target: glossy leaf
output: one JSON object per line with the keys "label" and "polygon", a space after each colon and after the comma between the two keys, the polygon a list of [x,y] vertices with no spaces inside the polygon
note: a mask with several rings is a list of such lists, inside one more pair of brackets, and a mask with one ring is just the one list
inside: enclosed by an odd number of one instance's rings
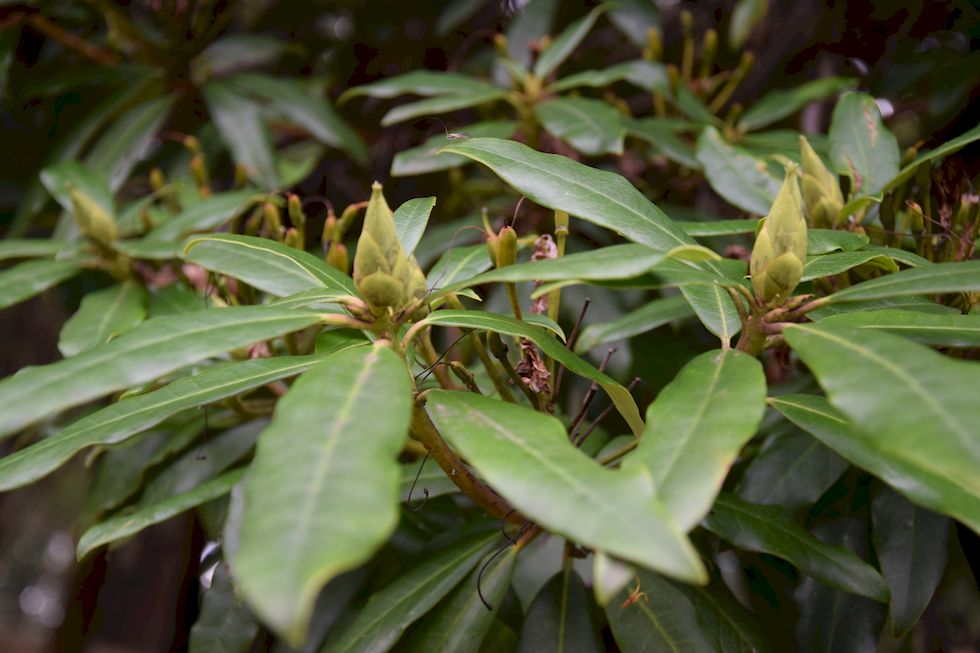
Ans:
{"label": "glossy leaf", "polygon": [[718,337],[724,345],[728,345],[733,337],[741,330],[741,322],[736,308],[726,290],[716,284],[692,284],[681,286],[681,292],[706,329]]}
{"label": "glossy leaf", "polygon": [[490,87],[490,89],[482,92],[464,95],[456,94],[437,96],[400,105],[389,110],[381,120],[381,126],[386,127],[423,116],[438,115],[494,102],[505,98],[507,94],[506,90]]}
{"label": "glossy leaf", "polygon": [[784,395],[770,399],[771,405],[788,419],[805,430],[855,465],[876,475],[915,503],[940,513],[947,514],[961,521],[980,534],[980,497],[919,456],[916,449],[887,446],[888,442],[880,437],[876,431],[866,432],[857,429],[822,397],[807,395]]}
{"label": "glossy leaf", "polygon": [[[911,451],[927,466],[952,480],[958,480],[968,490],[980,495],[980,476],[975,472],[980,466],[980,418],[972,391],[980,382],[980,364],[951,359],[925,347],[891,334],[816,323],[812,325],[795,325],[786,329],[784,335],[787,342],[816,376],[832,404],[852,420],[857,428],[873,433],[880,439],[879,452],[902,450],[906,457]],[[881,392],[881,383],[887,383],[887,392]]]}
{"label": "glossy leaf", "polygon": [[826,98],[846,88],[854,86],[857,82],[855,78],[837,77],[830,76],[815,80],[784,90],[777,90],[768,93],[745,112],[739,122],[739,127],[744,130],[754,130],[767,126],[793,114],[812,102]]}
{"label": "glossy leaf", "polygon": [[914,295],[955,292],[973,292],[980,291],[980,260],[940,263],[919,268],[908,269],[857,284],[830,295],[830,301],[835,303],[884,298],[905,295]]}
{"label": "glossy leaf", "polygon": [[193,232],[214,230],[219,227],[247,209],[252,204],[260,199],[261,195],[248,190],[217,193],[199,201],[181,211],[178,215],[147,234],[143,241],[165,242],[177,248],[182,237]]}
{"label": "glossy leaf", "polygon": [[847,93],[839,99],[834,109],[830,125],[831,157],[839,172],[847,174],[852,180],[852,198],[877,194],[899,171],[900,154],[896,138],[882,122],[881,116],[873,97],[862,93]]}
{"label": "glossy leaf", "polygon": [[626,122],[627,134],[639,138],[653,145],[656,151],[678,164],[685,166],[693,170],[701,170],[701,164],[696,157],[694,146],[678,136],[673,130],[663,124],[663,119],[657,118],[649,118],[640,120],[630,120]]}
{"label": "glossy leaf", "polygon": [[437,464],[429,460],[421,462],[415,462],[402,465],[399,494],[401,501],[419,505],[426,499],[458,492],[459,488],[451,481]]}
{"label": "glossy leaf", "polygon": [[592,28],[600,15],[614,6],[614,3],[606,3],[596,7],[588,14],[572,23],[561,32],[539,56],[532,71],[536,77],[545,78],[553,72],[572,54]]}
{"label": "glossy leaf", "polygon": [[411,255],[414,251],[425,230],[430,214],[436,203],[436,197],[426,197],[406,201],[394,211],[393,218],[403,250],[406,255]]}
{"label": "glossy leaf", "polygon": [[581,87],[603,88],[620,81],[628,81],[641,88],[648,90],[657,88],[666,90],[669,86],[668,78],[665,67],[660,62],[652,62],[640,59],[616,64],[597,70],[590,70],[572,74],[561,78],[549,85],[548,90],[554,93],[558,93]]}
{"label": "glossy leaf", "polygon": [[211,81],[202,90],[203,96],[216,127],[236,163],[244,167],[249,178],[262,188],[271,190],[278,186],[278,181],[271,138],[261,117],[260,108],[251,99],[243,95],[230,81]]}
{"label": "glossy leaf", "polygon": [[581,578],[573,568],[569,567],[555,574],[539,591],[527,611],[516,653],[536,653],[542,651],[558,653],[601,653],[602,649],[590,607],[589,594]]}
{"label": "glossy leaf", "polygon": [[537,118],[548,132],[560,138],[582,153],[595,156],[606,154],[622,154],[623,148],[624,129],[618,110],[602,101],[588,98],[558,97],[536,105],[534,109]]}
{"label": "glossy leaf", "polygon": [[926,161],[931,161],[951,155],[966,146],[980,139],[980,124],[972,129],[934,149],[919,155],[914,161],[906,166],[884,186],[883,191],[887,192],[896,188],[913,177],[919,166]]}
{"label": "glossy leaf", "polygon": [[912,252],[897,248],[872,245],[868,245],[867,249],[876,253],[887,256],[899,262],[912,267],[924,267],[933,265],[933,262]]}
{"label": "glossy leaf", "polygon": [[251,607],[260,618],[295,647],[304,641],[316,596],[328,580],[367,561],[397,526],[399,467],[396,459],[407,434],[411,410],[410,381],[401,358],[380,342],[371,348],[354,348],[332,355],[300,377],[278,403],[272,423],[261,436],[244,488],[244,507],[237,549],[231,560],[233,570]]}
{"label": "glossy leaf", "polygon": [[727,220],[685,221],[675,221],[689,236],[696,237],[707,237],[749,234],[754,234],[758,227],[758,221],[749,219],[729,219]]}
{"label": "glossy leaf", "polygon": [[889,586],[892,598],[890,608],[893,634],[899,638],[914,626],[931,600],[946,567],[948,534],[951,526],[948,519],[931,511],[920,508],[885,487],[873,500],[872,507],[875,547],[884,577]]}
{"label": "glossy leaf", "polygon": [[243,653],[248,651],[258,631],[258,625],[247,607],[236,593],[224,564],[220,562],[214,572],[210,588],[202,596],[200,612],[189,633],[188,653]]}
{"label": "glossy leaf", "polygon": [[100,546],[126,538],[139,532],[150,526],[167,520],[186,511],[229,493],[234,485],[241,480],[244,470],[239,469],[227,473],[188,492],[168,498],[160,502],[145,506],[131,513],[123,513],[88,529],[80,538],[76,553],[79,561]]}
{"label": "glossy leaf", "polygon": [[868,265],[893,273],[898,271],[898,266],[892,259],[874,252],[864,251],[855,251],[845,252],[841,251],[817,256],[808,256],[805,264],[801,281],[807,281],[837,275],[862,265]]}
{"label": "glossy leaf", "polygon": [[878,571],[863,561],[853,552],[845,548],[824,543],[787,518],[776,508],[748,503],[729,494],[720,494],[705,522],[706,528],[735,546],[745,550],[771,554],[785,559],[820,581],[843,590],[882,602],[888,602],[888,588]]}
{"label": "glossy leaf", "polygon": [[658,498],[665,504],[682,530],[688,531],[698,524],[710,508],[742,446],[754,435],[765,411],[766,383],[762,365],[755,359],[734,349],[707,351],[688,363],[647,409],[645,432],[637,448],[623,463],[624,468],[634,465],[641,465],[651,474]]}
{"label": "glossy leaf", "polygon": [[8,435],[44,417],[110,393],[153,380],[202,359],[259,341],[277,337],[315,324],[320,318],[315,314],[263,306],[208,309],[187,315],[157,318],[148,320],[108,343],[70,358],[47,365],[27,368],[0,382],[0,402],[5,408],[0,419],[0,435]]}
{"label": "glossy leaf", "polygon": [[[469,159],[458,155],[438,152],[449,140],[446,133],[440,132],[428,139],[420,146],[397,152],[392,160],[391,173],[393,177],[410,176],[455,168],[470,163]],[[518,123],[510,121],[488,121],[462,127],[454,131],[458,134],[464,134],[470,138],[508,138],[515,130]]]}
{"label": "glossy leaf", "polygon": [[446,251],[430,269],[427,275],[427,287],[431,289],[448,287],[467,280],[491,268],[493,264],[489,258],[487,246],[483,244],[464,246],[458,246]]}
{"label": "glossy leaf", "polygon": [[693,315],[692,309],[684,297],[675,296],[651,301],[637,309],[613,321],[591,324],[582,331],[575,348],[576,353],[584,353],[606,343],[627,339],[654,329],[667,323],[687,318]]}
{"label": "glossy leaf", "polygon": [[905,337],[927,345],[953,347],[980,347],[980,314],[963,315],[956,313],[925,313],[916,311],[896,309],[884,309],[848,313],[822,318],[821,325],[843,325],[860,329],[881,330]]}
{"label": "glossy leaf", "polygon": [[738,208],[760,216],[767,215],[782,181],[768,169],[766,162],[755,157],[746,151],[725,142],[718,130],[713,127],[706,127],[698,138],[696,155],[712,188],[726,200]]}
{"label": "glossy leaf", "polygon": [[378,81],[348,89],[340,97],[338,102],[343,103],[352,98],[364,95],[377,98],[391,98],[406,94],[412,94],[426,97],[448,95],[476,95],[498,90],[497,87],[467,75],[439,71],[417,70],[405,74],[384,78]]}
{"label": "glossy leaf", "polygon": [[609,470],[571,444],[563,426],[557,419],[522,406],[469,393],[437,390],[428,394],[427,411],[442,435],[502,497],[528,518],[583,545],[598,548],[611,554],[689,581],[698,582],[704,578],[704,570],[696,553],[657,498],[647,472],[637,467],[628,470]]}
{"label": "glossy leaf", "polygon": [[112,338],[130,329],[143,321],[146,314],[146,306],[147,293],[142,287],[131,281],[126,282],[85,295],[78,310],[65,324],[60,333],[58,347],[63,356],[70,357],[108,342]]}
{"label": "glossy leaf", "polygon": [[826,254],[837,251],[847,252],[862,249],[869,243],[869,237],[862,233],[837,230],[821,229],[808,229],[807,240],[807,255],[814,256]]}
{"label": "glossy leaf", "polygon": [[353,621],[341,632],[332,633],[320,653],[363,652],[382,653],[391,649],[406,629],[435,606],[459,584],[491,549],[496,547],[500,535],[496,531],[490,534],[483,533],[466,537],[445,549],[431,552],[417,565],[408,569],[386,586],[372,595]]}
{"label": "glossy leaf", "polygon": [[694,608],[701,633],[713,644],[713,650],[725,653],[766,653],[772,648],[766,638],[767,633],[763,625],[736,599],[720,577],[714,576],[708,586],[698,586],[671,582],[672,587],[684,595]]}
{"label": "glossy leaf", "polygon": [[184,258],[209,270],[238,278],[261,290],[277,296],[284,297],[310,290],[336,291],[348,295],[356,295],[352,280],[312,254],[263,238],[231,234],[211,234],[191,239],[185,247]]}
{"label": "glossy leaf", "polygon": [[38,294],[49,288],[77,275],[82,269],[78,261],[70,260],[61,261],[44,259],[37,259],[19,263],[0,272],[0,310],[14,305]]}
{"label": "glossy leaf", "polygon": [[423,320],[429,325],[451,326],[494,331],[501,334],[530,339],[539,347],[545,355],[554,359],[573,373],[597,383],[605,390],[624,419],[636,435],[642,434],[644,426],[634,399],[624,387],[571,352],[564,346],[555,340],[553,336],[542,328],[507,316],[470,310],[462,311],[441,310],[432,313]]}

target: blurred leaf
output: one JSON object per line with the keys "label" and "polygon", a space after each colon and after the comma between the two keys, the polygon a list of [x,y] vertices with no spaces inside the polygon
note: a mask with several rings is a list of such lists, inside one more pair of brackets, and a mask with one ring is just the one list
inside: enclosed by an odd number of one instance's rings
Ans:
{"label": "blurred leaf", "polygon": [[115,209],[107,175],[96,172],[81,162],[68,160],[43,169],[40,174],[40,178],[45,187],[66,213],[73,213],[73,208],[69,188],[71,186],[86,195],[111,216],[115,216]]}
{"label": "blurred leaf", "polygon": [[647,45],[648,34],[650,29],[660,26],[659,14],[654,5],[644,0],[619,0],[608,15],[609,19],[630,41],[634,46],[642,48]]}
{"label": "blurred leaf", "polygon": [[609,470],[590,458],[570,442],[563,426],[557,419],[525,407],[469,393],[434,390],[427,396],[426,408],[440,433],[502,497],[528,518],[585,546],[598,548],[611,554],[689,581],[698,582],[704,578],[704,570],[694,550],[656,496],[647,472],[635,467],[629,470]]}
{"label": "blurred leaf", "polygon": [[276,62],[286,51],[289,44],[269,34],[254,34],[241,33],[224,36],[208,45],[191,63],[191,77],[200,85],[212,78],[224,77],[238,71],[268,65]]}
{"label": "blurred leaf", "polygon": [[539,78],[545,78],[553,72],[576,50],[602,13],[615,6],[615,3],[605,3],[596,7],[588,14],[569,25],[557,36],[550,43],[541,53],[536,60],[533,70],[534,75]]}
{"label": "blurred leaf", "polygon": [[199,614],[190,631],[188,649],[188,653],[248,653],[253,640],[258,632],[258,625],[251,613],[236,593],[224,564],[219,563],[213,574],[211,586],[203,595]]}
{"label": "blurred leaf", "polygon": [[426,197],[408,200],[398,207],[393,214],[396,229],[405,255],[411,255],[414,251],[425,230],[430,214],[436,203],[436,197]]}
{"label": "blurred leaf", "polygon": [[436,23],[435,32],[437,36],[445,37],[457,27],[468,19],[487,3],[486,0],[452,0],[440,13]]}
{"label": "blurred leaf", "polygon": [[412,94],[425,97],[459,95],[483,95],[493,91],[501,91],[496,86],[467,75],[440,71],[417,70],[400,75],[384,78],[378,81],[348,89],[338,98],[338,104],[342,104],[352,98],[364,95],[377,98],[391,98],[406,94]]}
{"label": "blurred leaf", "polygon": [[752,31],[765,17],[768,11],[769,0],[738,0],[731,12],[731,19],[729,24],[728,41],[730,47],[734,50],[740,50],[748,39]]}
{"label": "blurred leaf", "polygon": [[781,184],[782,179],[771,173],[766,163],[743,150],[726,143],[715,127],[706,127],[700,134],[697,144],[697,158],[704,168],[705,174],[712,188],[726,200],[738,208],[757,215],[764,216],[768,214],[771,205]]}
{"label": "blurred leaf", "polygon": [[[65,260],[35,259],[20,263],[0,271],[0,310],[28,299],[80,273],[82,268],[78,260]],[[0,388],[4,387],[0,381]]]}
{"label": "blurred leaf", "polygon": [[709,586],[698,586],[671,582],[674,589],[679,590],[691,603],[695,611],[701,632],[714,646],[713,650],[728,653],[765,653],[771,650],[763,625],[734,597],[721,578],[713,577]]}
{"label": "blurred leaf", "polygon": [[545,129],[552,134],[564,140],[582,153],[596,156],[604,154],[622,154],[624,129],[620,115],[616,109],[602,101],[587,98],[565,97],[558,97],[536,105],[534,110],[537,117]]}
{"label": "blurred leaf", "polygon": [[122,333],[142,322],[145,317],[146,291],[132,281],[128,281],[99,291],[86,294],[82,299],[79,309],[65,324],[60,333],[58,347],[63,356],[69,357],[107,342],[113,337]]}
{"label": "blurred leaf", "polygon": [[249,178],[263,189],[270,190],[276,189],[279,184],[277,177],[272,142],[265,124],[261,118],[261,111],[258,105],[244,95],[230,81],[215,81],[208,84],[201,90],[208,109],[221,137],[231,153],[234,161],[245,168]]}
{"label": "blurred leaf", "polygon": [[717,284],[694,284],[680,285],[681,292],[707,330],[718,337],[725,346],[729,345],[732,339],[741,329],[741,322],[736,308],[727,292]]}
{"label": "blurred leaf", "polygon": [[325,148],[320,143],[310,140],[302,140],[282,148],[277,152],[276,163],[276,173],[283,187],[291,187],[299,184],[311,174],[323,156]]}
{"label": "blurred leaf", "polygon": [[888,602],[888,588],[879,572],[846,548],[825,544],[785,517],[778,508],[748,503],[724,492],[719,496],[705,522],[705,527],[723,539],[744,550],[771,554],[789,561],[805,573],[831,586],[881,602]]}
{"label": "blurred leaf", "polygon": [[970,130],[934,149],[919,155],[914,161],[906,166],[881,189],[885,192],[893,190],[913,177],[917,169],[922,163],[951,155],[966,146],[980,139],[980,124]]}
{"label": "blurred leaf", "polygon": [[857,284],[836,292],[829,296],[829,301],[834,303],[886,298],[895,296],[958,292],[973,292],[980,291],[980,260],[940,263],[918,268],[908,269]]}
{"label": "blurred leaf", "polygon": [[26,368],[16,375],[0,381],[0,404],[6,407],[0,418],[0,436],[8,435],[42,418],[107,394],[152,380],[202,359],[311,326],[319,321],[319,316],[306,312],[292,311],[265,306],[249,306],[215,309],[179,316],[154,318],[146,321],[108,343],[67,359],[46,365]]}
{"label": "blurred leaf", "polygon": [[335,290],[347,295],[356,295],[352,280],[312,254],[263,238],[231,234],[211,234],[193,238],[185,246],[184,259],[212,271],[235,277],[265,292],[282,297],[309,290]]}
{"label": "blurred leaf", "polygon": [[741,448],[755,433],[765,410],[766,382],[762,367],[756,359],[735,350],[726,349],[706,352],[691,360],[647,408],[645,432],[636,450],[623,461],[623,469],[640,465],[651,474],[657,496],[674,516],[679,527],[686,532],[698,524],[710,508]]}
{"label": "blurred leaf", "polygon": [[557,80],[547,87],[550,92],[557,93],[585,86],[595,88],[602,88],[624,80],[646,90],[661,89],[669,89],[669,82],[665,67],[660,62],[651,62],[641,59],[616,64],[597,70],[590,70],[572,74]]}
{"label": "blurred leaf", "polygon": [[860,329],[882,330],[911,339],[926,345],[965,348],[980,347],[980,314],[963,315],[956,313],[925,313],[914,311],[895,309],[883,309],[846,313],[821,319],[821,324],[830,325],[843,325]]}
{"label": "blurred leaf", "polygon": [[163,243],[175,246],[179,252],[179,240],[184,236],[191,233],[216,229],[261,199],[262,195],[250,190],[241,190],[217,193],[205,198],[182,210],[179,214],[148,233],[143,239]]}
{"label": "blurred leaf", "polygon": [[239,469],[225,474],[188,492],[167,498],[157,503],[146,505],[131,513],[122,513],[90,528],[81,536],[77,546],[76,556],[80,561],[91,552],[100,546],[126,538],[147,528],[228,493],[231,489],[243,476],[245,470]]}
{"label": "blurred leaf", "polygon": [[899,173],[900,151],[895,137],[883,123],[873,97],[862,93],[847,93],[839,99],[834,109],[829,132],[832,148],[832,159],[839,172],[847,174],[852,179],[851,198],[876,194]]}
{"label": "blurred leaf", "polygon": [[900,638],[914,626],[931,600],[946,567],[948,534],[951,526],[947,518],[916,506],[888,488],[883,488],[872,504],[873,527],[875,547],[884,577],[890,588],[892,599],[890,606],[893,635]]}
{"label": "blurred leaf", "polygon": [[637,309],[613,321],[590,324],[582,331],[575,348],[576,353],[582,354],[604,344],[627,339],[654,329],[670,322],[684,319],[694,315],[685,297],[676,296],[650,301]]}
{"label": "blurred leaf", "polygon": [[[772,124],[797,112],[812,102],[824,99],[846,88],[854,86],[857,82],[855,78],[839,77],[826,77],[807,82],[789,89],[771,91],[750,107],[743,115],[739,122],[739,128],[748,131],[755,130]],[[739,4],[739,9],[746,4],[765,4],[768,0],[742,0]],[[732,27],[735,27],[735,15],[739,11],[738,7],[733,14]]]}
{"label": "blurred leaf", "polygon": [[0,261],[15,259],[42,258],[52,258],[63,250],[74,248],[74,244],[67,241],[43,239],[16,239],[6,238],[0,241]]}
{"label": "blurred leaf", "polygon": [[[390,650],[408,627],[431,610],[460,583],[500,539],[499,531],[468,536],[441,551],[431,551],[416,565],[404,572],[383,588],[373,593],[352,622],[343,630],[331,633],[320,653],[367,651],[381,653]],[[475,587],[469,587],[470,591],[475,592]]]}
{"label": "blurred leaf", "polygon": [[381,120],[381,126],[386,127],[418,117],[443,114],[489,103],[505,98],[507,94],[505,90],[491,87],[491,90],[467,95],[454,94],[428,98],[397,106],[389,110]]}
{"label": "blurred leaf", "polygon": [[842,252],[844,251],[815,256],[808,256],[803,270],[802,282],[837,275],[862,265],[866,265],[889,272],[898,272],[898,266],[892,259],[875,252],[861,251]]}
{"label": "blurred leaf", "polygon": [[401,357],[381,343],[371,347],[353,348],[332,355],[297,379],[277,405],[272,423],[262,434],[244,486],[244,507],[237,549],[231,560],[232,568],[252,609],[294,648],[305,640],[315,599],[326,581],[365,562],[387,539],[397,524],[399,469],[396,459],[407,435],[411,410],[410,381]]}
{"label": "blurred leaf", "polygon": [[692,120],[702,125],[720,124],[720,120],[715,116],[707,105],[696,95],[681,84],[675,91],[673,95],[672,101],[679,111]]}
{"label": "blurred leaf", "polygon": [[[554,20],[559,8],[558,0],[530,0],[522,5],[510,5],[509,8],[516,13],[506,30],[508,55],[525,71],[530,71],[532,59],[532,49],[541,37],[552,32]],[[498,83],[505,84],[508,76],[498,74],[495,70],[495,79]]]}
{"label": "blurred leaf", "polygon": [[528,610],[520,635],[516,653],[536,653],[542,651],[558,653],[600,653],[603,649],[599,640],[595,620],[592,615],[587,589],[577,572],[572,567],[566,567],[547,582],[538,592]]}
{"label": "blurred leaf", "polygon": [[409,463],[401,465],[401,477],[399,494],[402,502],[407,502],[411,500],[412,505],[419,505],[426,499],[458,492],[459,488],[451,481],[437,464],[427,461]]}
{"label": "blurred leaf", "polygon": [[[676,163],[694,170],[701,170],[701,165],[696,157],[694,147],[682,139],[671,129],[662,123],[662,118],[648,118],[647,119],[626,121],[627,133],[632,136],[639,138],[653,145],[656,151]],[[713,223],[703,223],[707,225]]]}
{"label": "blurred leaf", "polygon": [[[394,156],[390,173],[393,177],[410,176],[455,168],[466,164],[470,161],[462,156],[438,152],[448,141],[447,134],[439,133],[425,141],[422,145],[398,152]],[[487,137],[496,138],[508,138],[516,129],[517,123],[509,121],[494,121],[477,123],[459,128],[458,132],[473,138]]]}

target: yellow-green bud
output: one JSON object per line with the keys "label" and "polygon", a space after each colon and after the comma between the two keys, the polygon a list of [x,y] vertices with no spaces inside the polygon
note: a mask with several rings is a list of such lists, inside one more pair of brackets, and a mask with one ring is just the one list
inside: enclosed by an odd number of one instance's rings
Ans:
{"label": "yellow-green bud", "polygon": [[112,245],[118,239],[118,231],[116,223],[111,214],[102,206],[85,193],[69,183],[68,188],[72,206],[72,213],[76,220],[82,235],[107,247]]}
{"label": "yellow-green bud", "polygon": [[497,236],[496,251],[496,266],[500,268],[512,265],[516,262],[517,245],[517,237],[516,232],[511,226],[506,226],[502,228]]}
{"label": "yellow-green bud", "polygon": [[157,192],[166,185],[164,174],[159,167],[154,167],[149,174],[149,181],[151,189],[155,192]]}
{"label": "yellow-green bud", "polygon": [[371,307],[377,310],[386,307],[394,307],[399,306],[403,290],[402,284],[392,276],[382,272],[376,272],[361,279],[357,285],[358,290]]}
{"label": "yellow-green bud", "polygon": [[298,231],[295,227],[291,227],[286,230],[283,242],[286,245],[298,249],[303,249],[303,240]]}
{"label": "yellow-green bud", "polygon": [[203,154],[197,154],[190,160],[189,165],[190,170],[195,183],[200,190],[208,189],[210,184],[209,174],[204,159]]}
{"label": "yellow-green bud", "polygon": [[326,256],[326,263],[336,269],[345,274],[349,274],[349,255],[346,246],[342,243],[331,244]]}
{"label": "yellow-green bud", "polygon": [[810,145],[805,137],[801,135],[800,140],[801,156],[803,168],[803,198],[812,226],[820,228],[831,228],[837,225],[840,211],[844,203],[837,176],[828,170],[820,158]]}
{"label": "yellow-green bud", "polygon": [[788,168],[785,178],[768,215],[757,234],[750,261],[751,279],[756,298],[766,305],[774,305],[783,302],[792,292],[801,279],[807,249],[807,225],[804,218],[802,201],[795,172],[792,168]]}
{"label": "yellow-green bud", "polygon": [[331,209],[328,213],[322,232],[322,241],[325,245],[328,244],[334,240],[334,236],[337,224],[337,218]]}
{"label": "yellow-green bud", "polygon": [[291,194],[288,196],[287,203],[288,215],[293,226],[300,230],[302,230],[305,225],[305,217],[299,197],[295,194]]}
{"label": "yellow-green bud", "polygon": [[270,202],[264,202],[262,208],[266,224],[272,236],[278,238],[283,231],[280,210],[276,205]]}

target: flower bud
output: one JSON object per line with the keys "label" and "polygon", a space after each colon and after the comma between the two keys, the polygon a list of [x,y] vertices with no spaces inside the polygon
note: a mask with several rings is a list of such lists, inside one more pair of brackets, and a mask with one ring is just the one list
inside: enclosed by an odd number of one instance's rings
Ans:
{"label": "flower bud", "polygon": [[68,188],[72,206],[72,213],[78,224],[82,235],[107,247],[111,246],[118,239],[118,232],[115,220],[106,209],[88,195],[69,183]]}
{"label": "flower bud", "polygon": [[326,256],[326,263],[332,267],[345,274],[349,274],[349,255],[346,246],[342,243],[331,244]]}
{"label": "flower bud", "polygon": [[297,229],[295,227],[291,227],[286,230],[283,242],[286,245],[298,249],[303,249],[303,240]]}
{"label": "flower bud", "polygon": [[837,225],[840,211],[844,203],[837,176],[826,168],[823,162],[810,145],[805,137],[801,135],[800,142],[803,176],[802,184],[803,190],[803,198],[812,226],[819,228],[831,228]]}
{"label": "flower bud", "polygon": [[292,226],[296,227],[298,230],[302,230],[305,225],[305,216],[300,199],[296,194],[289,194],[287,201],[287,207],[288,213]]}
{"label": "flower bud", "polygon": [[517,246],[517,237],[516,232],[511,226],[506,226],[502,228],[497,236],[496,249],[496,266],[500,268],[512,265],[516,262]]}
{"label": "flower bud", "polygon": [[762,226],[757,234],[750,261],[751,279],[756,298],[766,305],[779,304],[792,293],[801,278],[807,250],[807,226],[803,214],[802,201],[795,172],[792,168],[788,168],[784,181]]}

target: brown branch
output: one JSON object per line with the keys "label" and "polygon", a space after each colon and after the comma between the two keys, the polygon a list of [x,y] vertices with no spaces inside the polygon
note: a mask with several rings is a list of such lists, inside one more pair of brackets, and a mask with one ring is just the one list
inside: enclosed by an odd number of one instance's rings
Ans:
{"label": "brown branch", "polygon": [[81,38],[67,31],[53,22],[42,14],[34,14],[25,19],[28,24],[46,36],[50,37],[82,55],[106,66],[112,67],[120,63],[119,57],[114,53],[96,44]]}

